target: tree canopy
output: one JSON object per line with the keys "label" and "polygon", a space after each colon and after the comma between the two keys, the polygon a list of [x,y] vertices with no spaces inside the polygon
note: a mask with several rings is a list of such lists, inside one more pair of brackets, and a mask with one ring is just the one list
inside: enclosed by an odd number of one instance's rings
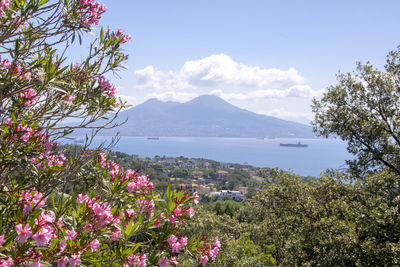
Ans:
{"label": "tree canopy", "polygon": [[386,168],[400,175],[400,46],[399,49],[388,54],[384,72],[376,69],[369,63],[364,64],[358,63],[356,70],[352,73],[338,74],[338,84],[330,87],[321,100],[314,99],[312,107],[316,117],[313,123],[315,132],[323,136],[339,137],[348,143],[348,151],[354,155],[355,159],[347,161],[353,174],[360,175],[370,170]]}

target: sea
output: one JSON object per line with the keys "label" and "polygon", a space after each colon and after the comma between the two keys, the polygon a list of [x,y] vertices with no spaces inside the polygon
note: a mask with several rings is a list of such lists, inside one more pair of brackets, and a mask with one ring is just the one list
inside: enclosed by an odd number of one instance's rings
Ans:
{"label": "sea", "polygon": [[[118,151],[133,155],[138,155],[141,157],[152,157],[156,156],[177,157],[182,156],[190,158],[198,158],[209,159],[221,162],[232,163],[247,164],[258,167],[277,167],[305,176],[318,176],[324,171],[328,169],[344,170],[346,167],[345,161],[353,157],[346,151],[346,143],[339,139],[286,139],[280,138],[272,139],[238,138],[202,137],[162,137],[156,138],[125,136],[121,136],[119,141],[111,150]],[[112,137],[104,136],[95,136],[90,147],[94,148],[105,142],[106,145],[111,141]],[[279,143],[299,143],[309,145],[306,147],[282,147]],[[77,142],[70,140],[64,140],[64,143],[72,143]],[[83,137],[77,137],[76,140],[83,140]]]}

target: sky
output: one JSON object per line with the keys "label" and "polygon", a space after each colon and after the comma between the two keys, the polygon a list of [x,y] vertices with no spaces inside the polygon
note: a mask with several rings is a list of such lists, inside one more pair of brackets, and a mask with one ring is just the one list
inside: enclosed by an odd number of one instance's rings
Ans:
{"label": "sky", "polygon": [[311,1],[227,0],[171,0],[167,1],[103,0],[108,9],[100,23],[113,29],[122,28],[132,36],[132,41],[125,45],[126,52],[130,55],[126,70],[120,71],[119,78],[109,77],[118,88],[120,96],[134,106],[152,98],[168,101],[186,102],[202,94],[214,94],[237,106],[257,113],[305,123],[314,119],[310,106],[313,98],[320,98],[328,87],[335,84],[338,71],[345,72],[354,71],[357,61],[369,61],[378,68],[383,68],[387,53],[400,45],[400,0]]}

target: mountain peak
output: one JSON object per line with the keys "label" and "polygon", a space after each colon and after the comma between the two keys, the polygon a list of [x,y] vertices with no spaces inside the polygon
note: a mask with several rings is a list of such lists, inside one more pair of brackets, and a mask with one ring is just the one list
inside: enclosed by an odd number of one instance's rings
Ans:
{"label": "mountain peak", "polygon": [[208,103],[206,104],[213,103],[227,103],[226,101],[219,97],[215,95],[211,95],[207,94],[208,95],[201,95],[187,102],[188,103]]}
{"label": "mountain peak", "polygon": [[151,136],[192,136],[215,137],[221,136],[228,137],[297,137],[310,138],[314,137],[311,127],[297,123],[258,114],[237,107],[214,95],[202,95],[184,103],[172,102],[163,102],[154,98],[119,114],[124,118],[129,117],[129,121],[118,129],[122,135]]}

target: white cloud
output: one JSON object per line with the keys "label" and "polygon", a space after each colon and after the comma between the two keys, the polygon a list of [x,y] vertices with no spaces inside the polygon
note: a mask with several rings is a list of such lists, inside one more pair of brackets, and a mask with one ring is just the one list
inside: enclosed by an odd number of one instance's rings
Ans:
{"label": "white cloud", "polygon": [[247,100],[266,99],[270,99],[293,98],[309,98],[321,96],[324,90],[313,90],[310,86],[306,85],[298,85],[282,90],[276,89],[256,90],[244,93],[225,93],[221,90],[214,90],[209,93],[215,95],[216,95],[227,100]]}
{"label": "white cloud", "polygon": [[306,79],[299,74],[293,67],[286,70],[282,70],[275,68],[264,69],[258,66],[250,66],[236,62],[230,56],[223,54],[214,55],[198,60],[186,61],[178,72],[168,72],[164,73],[151,66],[142,69],[135,72],[135,76],[139,86],[144,88],[155,89],[164,89],[175,90],[188,89],[211,88],[228,88],[245,89],[249,88],[254,89],[279,89],[305,83]]}
{"label": "white cloud", "polygon": [[134,74],[139,87],[143,88],[156,89],[161,89],[161,79],[163,78],[164,74],[156,69],[155,67],[151,66],[147,66],[146,68],[139,70],[137,70]]}
{"label": "white cloud", "polygon": [[166,91],[168,92],[160,93],[153,93],[146,96],[149,98],[156,98],[162,101],[169,101],[186,102],[198,96],[199,96],[199,94],[193,93],[178,92],[172,91]]}
{"label": "white cloud", "polygon": [[263,69],[257,66],[249,66],[235,62],[232,58],[224,54],[220,54],[216,55],[212,55],[203,59],[190,61],[186,62],[178,75],[193,85],[199,87],[214,87],[225,86],[244,87],[263,88],[268,87],[277,88],[300,83],[304,83],[306,79],[298,74],[294,68],[290,68],[289,70],[280,70],[275,68],[267,69]]}

